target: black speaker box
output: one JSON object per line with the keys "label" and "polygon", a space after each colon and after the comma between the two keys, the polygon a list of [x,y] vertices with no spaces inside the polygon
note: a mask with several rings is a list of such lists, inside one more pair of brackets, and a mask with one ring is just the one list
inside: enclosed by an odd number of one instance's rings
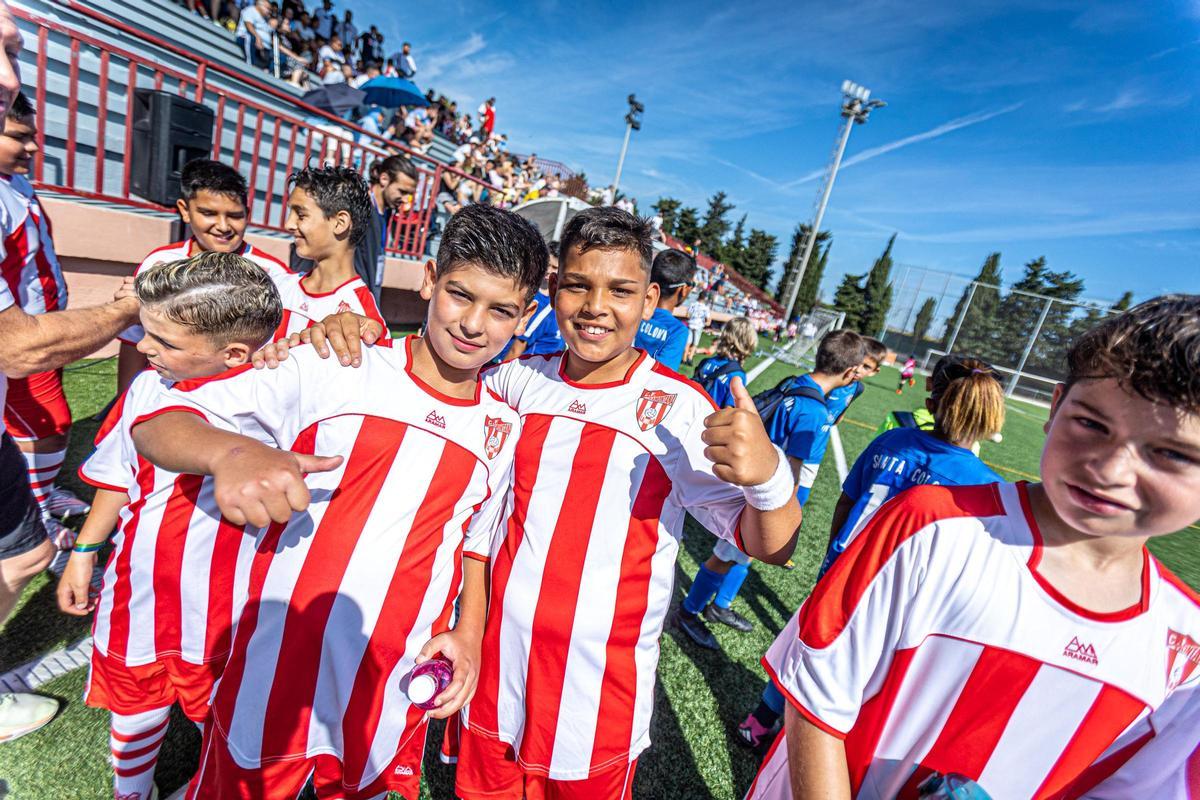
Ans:
{"label": "black speaker box", "polygon": [[171,207],[179,197],[179,182],[182,168],[189,160],[211,156],[215,114],[204,105],[165,91],[145,89],[136,89],[134,101],[130,177],[131,191],[157,204]]}

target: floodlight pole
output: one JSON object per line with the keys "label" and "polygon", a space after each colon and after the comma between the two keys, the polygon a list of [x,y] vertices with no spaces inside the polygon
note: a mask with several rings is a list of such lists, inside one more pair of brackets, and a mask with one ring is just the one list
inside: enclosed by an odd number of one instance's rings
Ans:
{"label": "floodlight pole", "polygon": [[843,103],[841,112],[844,122],[837,141],[835,151],[805,244],[796,275],[793,279],[786,304],[785,323],[791,319],[800,286],[806,271],[832,189],[853,125],[865,123],[871,110],[886,105],[882,100],[869,100],[871,91],[850,81],[844,81],[842,85]]}
{"label": "floodlight pole", "polygon": [[615,175],[612,186],[612,193],[615,201],[617,191],[629,143],[632,130],[632,124],[627,124],[623,142]]}

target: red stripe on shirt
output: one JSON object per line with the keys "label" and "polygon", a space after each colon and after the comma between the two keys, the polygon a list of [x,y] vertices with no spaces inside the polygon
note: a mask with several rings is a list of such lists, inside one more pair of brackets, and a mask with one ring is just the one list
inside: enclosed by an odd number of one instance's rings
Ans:
{"label": "red stripe on shirt", "polygon": [[980,654],[935,741],[898,796],[917,798],[917,786],[933,772],[947,773],[956,772],[972,779],[978,779],[1000,740],[1010,719],[1042,665],[1037,661],[1014,652],[985,646]]}
{"label": "red stripe on shirt", "polygon": [[1102,760],[1088,767],[1067,787],[1054,796],[1052,800],[1073,800],[1084,795],[1094,787],[1111,776],[1126,763],[1155,737],[1152,729]]}
{"label": "red stripe on shirt", "polygon": [[4,257],[0,264],[0,272],[8,285],[16,304],[24,307],[27,298],[22,298],[20,291],[22,273],[29,253],[25,224],[27,220],[23,219],[20,225],[7,236],[4,241]]}
{"label": "red stripe on shirt", "polygon": [[[454,516],[455,507],[465,493],[476,467],[476,457],[457,445],[447,442],[405,539],[379,613],[380,624],[375,625],[360,662],[348,703],[342,718],[344,780],[347,786],[360,786],[384,709],[384,699],[394,669],[403,656],[423,602],[433,580],[436,554],[446,535],[445,528]],[[410,704],[406,711],[405,733],[411,731],[421,720],[424,712]]]}
{"label": "red stripe on shirt", "polygon": [[122,530],[122,544],[115,556],[114,573],[113,600],[108,622],[109,628],[107,655],[124,660],[127,654],[130,629],[130,600],[131,594],[130,579],[132,552],[146,498],[154,489],[155,466],[138,455],[138,470],[135,479],[139,488],[139,497],[131,505],[128,521]]}
{"label": "red stripe on shirt", "polygon": [[[877,693],[864,703],[851,730],[845,738],[844,743],[853,792],[857,794],[871,764],[885,726],[890,717],[900,690],[903,685],[916,652],[915,648],[895,651],[885,678]],[[799,709],[803,708],[793,699],[792,703]],[[776,679],[777,686],[781,683]]]}
{"label": "red stripe on shirt", "polygon": [[403,439],[407,425],[388,419],[365,417],[341,479],[315,532],[289,600],[274,676],[268,698],[262,736],[262,758],[305,751],[321,657],[325,628],[353,552]]}
{"label": "red stripe on shirt", "polygon": [[378,322],[383,326],[383,337],[389,336],[389,329],[376,303],[374,296],[369,288],[365,286],[359,286],[354,289],[354,293],[362,306],[363,310],[365,316]]}
{"label": "red stripe on shirt", "polygon": [[883,505],[825,576],[817,584],[800,611],[799,638],[810,647],[822,649],[833,643],[845,628],[854,611],[874,580],[904,543],[931,524],[952,518],[996,516],[1003,513],[1003,507],[994,485],[945,487],[930,485],[913,487]]}
{"label": "red stripe on shirt", "polygon": [[524,763],[551,764],[560,711],[566,665],[585,561],[605,473],[616,435],[615,429],[586,424],[580,434],[561,507],[565,513],[558,516],[544,562],[554,568],[543,573],[530,635],[528,673],[526,682],[525,707],[535,713],[528,714],[520,751]]}
{"label": "red stripe on shirt", "polygon": [[236,525],[223,517],[219,521],[214,538],[208,576],[209,587],[207,597],[204,657],[205,661],[215,659],[229,652],[232,636],[235,579],[238,557],[243,541],[247,534],[244,527]]}
{"label": "red stripe on shirt", "polygon": [[638,673],[635,655],[648,605],[652,560],[657,549],[659,537],[659,521],[664,503],[673,485],[656,458],[650,458],[634,500],[622,555],[614,615],[606,648],[606,657],[591,762],[592,770],[606,766],[628,753],[632,744],[633,716],[637,707]]}
{"label": "red stripe on shirt", "polygon": [[1051,798],[1077,780],[1113,743],[1138,717],[1147,708],[1143,702],[1125,692],[1108,685],[1104,685],[1090,708],[1077,727],[1075,733],[1035,794],[1035,798]]}
{"label": "red stripe on shirt", "polygon": [[499,730],[497,706],[501,665],[500,640],[505,594],[515,558],[523,541],[526,518],[532,493],[538,477],[542,452],[553,417],[536,415],[526,418],[514,456],[513,507],[504,540],[493,558],[490,579],[491,589],[488,616],[481,648],[481,671],[476,693],[469,708],[468,727],[494,733]]}
{"label": "red stripe on shirt", "polygon": [[41,225],[41,220],[31,207],[30,212],[31,218],[38,232],[39,246],[34,258],[37,275],[43,291],[43,300],[46,312],[60,309],[59,297],[60,287],[56,273],[47,256],[47,247],[52,246],[48,230],[44,231]]}
{"label": "red stripe on shirt", "polygon": [[182,648],[181,638],[182,617],[180,580],[194,580],[200,576],[184,576],[183,559],[186,539],[204,477],[184,474],[177,477],[165,506],[155,541],[154,567],[152,575],[154,598],[154,639],[156,653],[180,652]]}

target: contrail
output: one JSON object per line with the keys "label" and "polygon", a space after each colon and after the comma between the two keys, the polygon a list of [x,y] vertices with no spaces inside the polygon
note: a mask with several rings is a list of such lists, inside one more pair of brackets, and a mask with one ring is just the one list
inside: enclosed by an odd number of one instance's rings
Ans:
{"label": "contrail", "polygon": [[[951,120],[926,131],[916,134],[876,147],[865,150],[843,161],[841,167],[846,168],[915,143],[939,137],[956,130],[978,124],[1018,109],[1025,103],[1019,102],[994,111],[979,112]],[[783,188],[790,188],[816,180],[825,174],[824,169],[808,173],[800,178],[784,184]]]}

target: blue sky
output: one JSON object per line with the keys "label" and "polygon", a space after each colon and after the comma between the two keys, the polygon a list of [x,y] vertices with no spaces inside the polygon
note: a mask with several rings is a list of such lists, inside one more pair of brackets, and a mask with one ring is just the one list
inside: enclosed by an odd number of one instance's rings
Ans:
{"label": "blue sky", "polygon": [[553,158],[585,171],[594,185],[610,182],[621,143],[626,95],[634,91],[647,107],[642,131],[634,133],[621,184],[645,210],[662,193],[699,207],[718,188],[727,192],[749,224],[780,236],[782,259],[795,223],[809,217],[836,131],[840,81],[855,79],[889,104],[853,132],[823,226],[834,233],[825,297],[846,272],[864,272],[896,231],[895,261],[973,275],[989,251],[1001,250],[1006,283],[1018,279],[1025,261],[1044,254],[1053,270],[1072,270],[1087,280],[1087,297],[1111,300],[1128,288],[1141,298],[1167,290],[1200,291],[1200,0],[1152,2],[990,2],[933,0],[808,3],[496,3],[459,0],[417,6],[373,0],[335,0],[336,8],[354,8],[357,23],[379,23],[391,46],[410,39],[419,67],[417,82],[474,107],[487,96],[496,96],[498,129],[508,132],[514,149]]}

